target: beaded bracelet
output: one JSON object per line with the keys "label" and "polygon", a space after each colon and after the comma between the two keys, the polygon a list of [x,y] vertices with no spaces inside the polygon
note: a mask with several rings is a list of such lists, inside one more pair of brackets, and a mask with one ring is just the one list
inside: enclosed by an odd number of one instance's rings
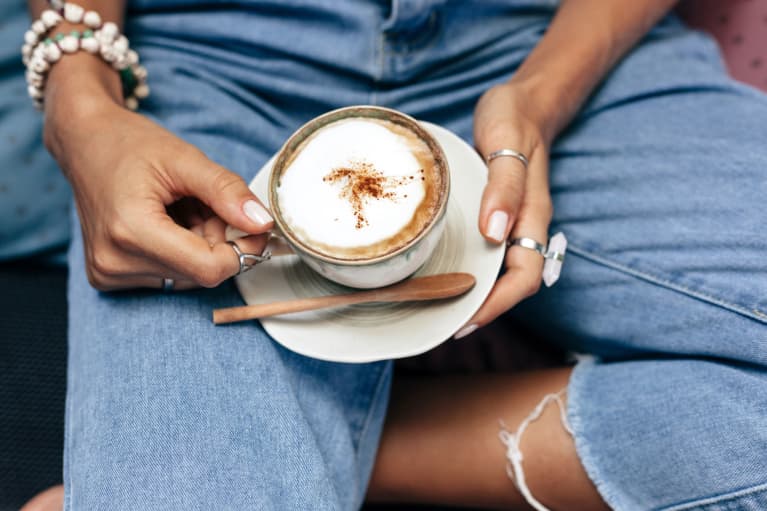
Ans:
{"label": "beaded bracelet", "polygon": [[[146,83],[147,73],[145,68],[140,66],[138,54],[130,48],[128,39],[119,33],[117,25],[111,22],[102,23],[100,15],[94,11],[86,11],[78,5],[58,0],[49,1],[54,10],[46,10],[25,35],[25,43],[22,49],[22,57],[27,68],[26,77],[29,94],[36,108],[42,109],[45,83],[45,79],[52,65],[59,61],[66,54],[72,54],[82,50],[92,54],[98,54],[120,74],[126,107],[132,110],[138,109],[138,101],[149,96],[149,89]],[[89,28],[83,31],[73,31],[68,34],[58,34],[54,37],[41,38],[62,22],[62,18],[71,23],[85,23]]]}

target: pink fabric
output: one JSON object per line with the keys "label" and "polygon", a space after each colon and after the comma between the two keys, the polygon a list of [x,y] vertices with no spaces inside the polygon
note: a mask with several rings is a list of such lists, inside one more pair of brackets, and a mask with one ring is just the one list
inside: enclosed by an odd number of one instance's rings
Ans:
{"label": "pink fabric", "polygon": [[692,27],[707,31],[717,39],[723,52],[730,73],[737,79],[767,91],[767,0],[684,0],[679,7],[679,13]]}

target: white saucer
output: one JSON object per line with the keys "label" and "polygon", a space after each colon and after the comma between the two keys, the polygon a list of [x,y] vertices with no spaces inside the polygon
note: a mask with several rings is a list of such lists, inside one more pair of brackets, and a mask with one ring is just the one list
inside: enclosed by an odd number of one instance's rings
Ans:
{"label": "white saucer", "polygon": [[[441,144],[446,154],[451,172],[451,189],[445,232],[433,256],[415,275],[423,275],[448,272],[469,272],[477,278],[476,286],[464,296],[439,302],[392,304],[370,304],[294,314],[261,320],[265,330],[278,342],[287,348],[303,355],[329,361],[358,363],[412,356],[428,351],[448,339],[474,315],[493,286],[505,253],[504,246],[488,244],[478,232],[477,221],[481,196],[487,177],[487,169],[480,157],[468,144],[446,129],[429,123],[423,123]],[[329,294],[336,294],[349,289],[324,279],[293,255],[277,256],[236,278],[236,284],[246,304],[254,304]],[[260,171],[249,186],[266,205],[269,176],[274,157]]]}

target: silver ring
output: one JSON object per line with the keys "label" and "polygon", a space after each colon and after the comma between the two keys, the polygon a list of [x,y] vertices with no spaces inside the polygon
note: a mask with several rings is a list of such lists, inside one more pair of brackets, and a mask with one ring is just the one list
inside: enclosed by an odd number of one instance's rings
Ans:
{"label": "silver ring", "polygon": [[544,255],[545,260],[546,259],[557,260],[557,261],[564,262],[565,258],[565,254],[564,252],[552,251],[547,251]]}
{"label": "silver ring", "polygon": [[238,258],[239,264],[239,269],[235,276],[244,273],[248,271],[258,264],[267,261],[271,258],[271,253],[268,249],[261,255],[252,254],[248,253],[244,253],[234,241],[226,241],[233,249]]}
{"label": "silver ring", "polygon": [[535,251],[545,258],[546,258],[547,252],[546,247],[535,240],[531,238],[525,237],[518,237],[507,240],[507,248],[515,245],[518,246]]}
{"label": "silver ring", "polygon": [[529,160],[523,153],[510,149],[501,149],[490,153],[486,158],[486,163],[489,165],[491,161],[497,158],[504,157],[511,157],[516,159],[522,163],[525,169],[527,169],[529,165]]}
{"label": "silver ring", "polygon": [[175,280],[171,278],[163,278],[162,281],[162,291],[168,293],[168,292],[172,292],[174,289],[175,284]]}

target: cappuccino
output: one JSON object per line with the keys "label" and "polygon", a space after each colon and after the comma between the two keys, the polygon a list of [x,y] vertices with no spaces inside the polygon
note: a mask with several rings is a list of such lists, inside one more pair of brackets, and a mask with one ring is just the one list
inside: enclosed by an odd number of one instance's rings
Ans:
{"label": "cappuccino", "polygon": [[427,143],[415,132],[406,126],[388,120],[368,117],[348,117],[324,125],[300,143],[282,167],[275,192],[280,214],[286,227],[301,244],[324,256],[339,260],[361,261],[383,257],[404,247],[430,227],[444,200],[447,176],[444,162],[438,159]]}

